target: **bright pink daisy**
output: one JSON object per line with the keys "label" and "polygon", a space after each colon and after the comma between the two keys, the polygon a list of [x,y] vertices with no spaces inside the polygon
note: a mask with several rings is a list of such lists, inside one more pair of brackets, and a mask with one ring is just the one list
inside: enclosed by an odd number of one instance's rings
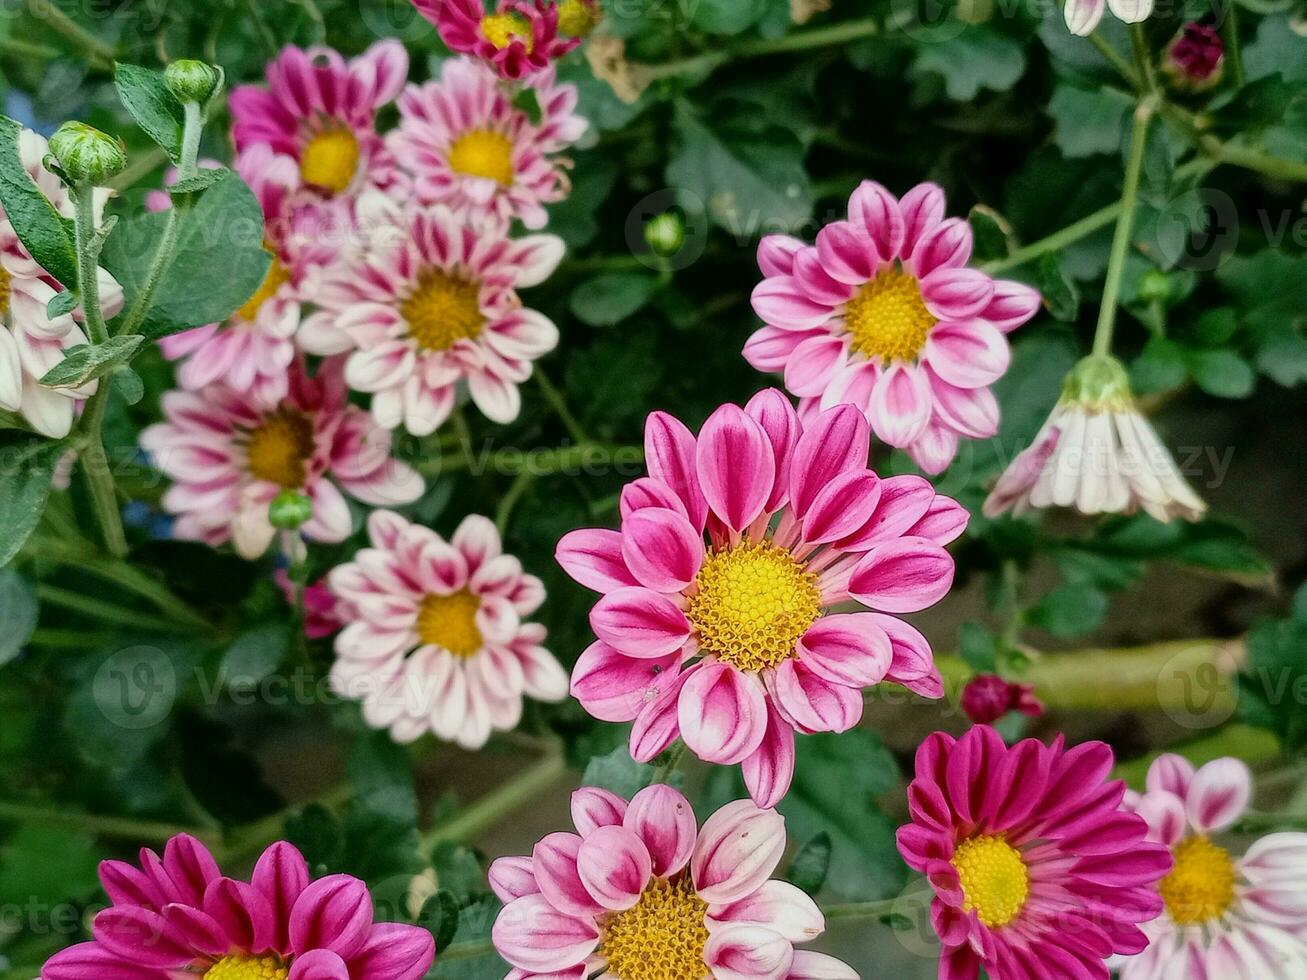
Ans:
{"label": "bright pink daisy", "polygon": [[490,885],[505,904],[492,930],[497,951],[514,967],[507,980],[549,976],[561,980],[582,980],[596,973],[612,980],[661,980],[665,978],[721,978],[725,980],[858,980],[855,971],[833,957],[793,947],[822,934],[824,917],[810,897],[790,883],[769,879],[786,849],[785,819],[746,800],[728,803],[698,828],[690,802],[667,785],[653,785],[637,793],[630,801],[599,788],[581,788],[571,798],[576,833],[553,833],[538,841],[530,857],[502,857],[490,867]]}
{"label": "bright pink daisy", "polygon": [[1139,925],[1157,917],[1163,905],[1155,886],[1172,866],[1167,848],[1147,841],[1148,823],[1122,807],[1125,783],[1109,780],[1114,760],[1110,747],[1095,741],[1067,750],[1060,736],[1051,747],[1032,739],[1010,746],[989,726],[975,726],[957,740],[942,732],[931,735],[917,751],[915,776],[908,791],[912,822],[898,830],[898,847],[909,866],[926,875],[935,892],[931,920],[944,946],[939,969],[940,980],[975,980],[982,965],[992,980],[1026,980],[1052,976],[1064,980],[1108,980],[1106,959],[1114,953],[1138,954],[1148,942]]}
{"label": "bright pink daisy", "polygon": [[375,921],[372,898],[365,882],[347,875],[333,875],[312,882],[307,862],[297,849],[285,841],[273,844],[258,859],[249,882],[225,877],[210,852],[196,839],[183,835],[169,840],[161,858],[149,848],[140,852],[140,868],[124,862],[105,861],[99,876],[112,904],[96,915],[92,930],[95,940],[56,953],[41,970],[41,980],[260,980],[420,980],[435,961],[432,933],[416,926]]}
{"label": "bright pink daisy", "polygon": [[812,247],[788,236],[770,235],[759,244],[758,261],[765,278],[753,291],[753,308],[766,325],[752,335],[743,351],[748,362],[760,371],[784,373],[786,387],[814,409],[849,403],[864,411],[881,441],[905,450],[925,472],[942,472],[956,454],[959,437],[987,438],[997,434],[1000,407],[988,387],[1006,372],[1011,354],[1005,335],[1030,319],[1040,306],[1039,293],[1019,283],[997,280],[966,266],[972,251],[972,229],[963,218],[945,219],[945,193],[934,184],[920,184],[898,200],[878,183],[866,181],[850,196],[847,219],[824,226]]}
{"label": "bright pink daisy", "polygon": [[215,546],[231,540],[239,554],[249,559],[263,555],[276,533],[269,519],[269,505],[284,490],[300,491],[312,501],[312,518],[300,528],[305,537],[318,542],[340,542],[352,532],[352,518],[342,490],[363,503],[386,507],[415,501],[423,493],[423,479],[408,465],[391,457],[391,433],[376,426],[365,411],[348,403],[340,359],[325,361],[311,379],[301,361],[291,365],[287,398],[269,407],[226,385],[211,385],[199,392],[176,390],[163,395],[164,421],[142,431],[140,442],[160,470],[175,482],[162,499],[166,510],[179,516],[174,531],[177,538],[202,541]]}
{"label": "bright pink daisy", "polygon": [[473,403],[490,419],[504,424],[517,418],[521,403],[518,385],[530,378],[532,362],[557,346],[558,330],[546,316],[521,304],[516,289],[540,283],[551,274],[565,252],[559,237],[542,233],[510,240],[506,224],[487,217],[470,223],[442,206],[412,214],[397,201],[376,193],[367,199],[390,214],[374,228],[376,245],[359,259],[335,263],[312,287],[318,310],[305,320],[298,339],[306,350],[318,354],[349,353],[345,376],[351,388],[372,394],[371,410],[378,423],[390,429],[402,425],[415,435],[430,434],[448,417],[454,405],[456,385],[465,380]]}
{"label": "bright pink daisy", "polygon": [[377,110],[394,100],[406,81],[409,65],[407,52],[397,40],[378,41],[363,54],[348,61],[327,46],[302,49],[288,45],[266,68],[268,88],[245,84],[234,89],[230,98],[234,138],[238,152],[260,143],[297,162],[303,184],[324,198],[352,193],[369,184],[386,187],[394,180],[394,164],[374,126]]}
{"label": "bright pink daisy", "polygon": [[1214,760],[1196,770],[1185,758],[1167,753],[1154,761],[1148,773],[1146,793],[1130,797],[1129,804],[1149,823],[1151,839],[1171,848],[1175,867],[1157,886],[1166,906],[1162,915],[1143,927],[1150,940],[1147,950],[1115,964],[1123,980],[1166,980],[1182,977],[1198,980],[1292,980],[1307,976],[1307,833],[1273,833],[1256,841],[1240,859],[1212,839],[1233,826],[1244,815],[1252,796],[1252,777],[1246,765],[1233,757]]}
{"label": "bright pink daisy", "polygon": [[568,53],[579,44],[580,38],[562,38],[558,37],[559,13],[557,4],[551,0],[500,0],[496,12],[488,15],[481,0],[412,0],[416,9],[437,28],[443,41],[452,51],[472,54],[493,66],[502,78],[517,80],[548,67],[552,61]]}
{"label": "bright pink daisy", "polygon": [[400,164],[414,177],[417,196],[424,203],[444,204],[460,214],[491,214],[505,220],[518,218],[530,229],[542,229],[549,218],[543,205],[563,200],[570,191],[567,163],[557,155],[586,132],[587,120],[575,114],[577,91],[573,84],[556,85],[552,68],[538,73],[525,83],[535,92],[540,108],[540,120],[534,123],[523,109],[516,107],[493,71],[480,62],[465,57],[445,61],[440,80],[409,86],[399,98],[400,126],[388,135],[388,144]]}
{"label": "bright pink daisy", "polygon": [[512,730],[521,718],[524,695],[543,701],[562,701],[567,695],[567,675],[545,647],[546,627],[525,620],[542,605],[546,594],[539,578],[525,573],[518,558],[503,553],[501,539],[492,521],[474,514],[465,518],[448,542],[429,528],[410,523],[393,512],[380,510],[368,517],[371,546],[329,573],[330,590],[338,597],[337,616],[347,624],[335,641],[337,660],[330,674],[334,691],[363,703],[363,717],[373,728],[388,729],[397,741],[409,742],[428,732],[472,750],[483,746],[493,730]]}
{"label": "bright pink daisy", "polygon": [[[843,732],[860,721],[864,689],[888,678],[930,698],[944,691],[925,636],[892,614],[921,611],[947,594],[953,580],[954,562],[943,546],[964,531],[969,514],[915,475],[881,479],[868,468],[869,430],[865,418],[850,406],[838,406],[804,427],[786,396],[771,388],[755,396],[745,408],[725,404],[709,418],[696,438],[680,421],[654,412],[645,426],[645,452],[650,475],[627,486],[621,495],[621,530],[583,529],[566,534],[556,549],[559,562],[576,581],[603,594],[589,616],[598,640],[582,654],[573,672],[572,693],[600,720],[634,722],[629,746],[636,761],[649,761],[680,737],[702,760],[723,765],[741,764],[748,789],[758,805],[772,806],[786,794],[794,769],[794,733]],[[879,611],[830,613],[853,599]]]}

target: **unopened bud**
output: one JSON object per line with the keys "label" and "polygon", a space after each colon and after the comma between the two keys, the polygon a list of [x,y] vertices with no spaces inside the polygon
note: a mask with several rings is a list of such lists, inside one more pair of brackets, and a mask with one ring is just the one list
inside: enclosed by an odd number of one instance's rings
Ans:
{"label": "unopened bud", "polygon": [[68,179],[74,182],[88,181],[99,186],[123,171],[126,165],[126,150],[120,140],[84,123],[66,121],[49,139],[49,150]]}
{"label": "unopened bud", "polygon": [[685,224],[681,216],[673,212],[665,212],[649,219],[644,226],[644,238],[650,249],[658,256],[668,258],[679,252],[685,241]]}
{"label": "unopened bud", "polygon": [[281,491],[269,505],[269,521],[275,528],[292,531],[297,530],[312,518],[312,500],[306,495],[294,490],[287,489]]}
{"label": "unopened bud", "polygon": [[1169,45],[1163,67],[1166,74],[1176,88],[1191,92],[1203,91],[1219,83],[1223,74],[1224,56],[1224,40],[1214,28],[1194,22],[1185,25]]}
{"label": "unopened bud", "polygon": [[205,107],[220,91],[225,77],[221,69],[197,60],[183,59],[169,64],[164,73],[164,81],[170,92],[182,103],[193,102]]}

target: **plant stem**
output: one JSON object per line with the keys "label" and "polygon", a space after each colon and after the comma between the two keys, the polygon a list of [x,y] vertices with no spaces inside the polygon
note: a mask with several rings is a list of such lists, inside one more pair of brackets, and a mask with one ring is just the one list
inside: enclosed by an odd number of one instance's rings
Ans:
{"label": "plant stem", "polygon": [[1200,150],[1218,162],[1257,172],[1272,178],[1296,182],[1307,182],[1307,162],[1290,160],[1264,153],[1255,149],[1223,142],[1207,135],[1201,139],[1199,145]]}
{"label": "plant stem", "polygon": [[36,589],[41,602],[61,607],[104,622],[147,630],[166,632],[191,632],[195,626],[184,627],[176,622],[132,609],[79,592],[41,582]]}
{"label": "plant stem", "polygon": [[1130,33],[1133,53],[1136,64],[1136,71],[1137,77],[1142,83],[1142,91],[1149,93],[1157,93],[1159,89],[1156,76],[1156,71],[1151,53],[1148,48],[1143,23],[1135,23],[1130,25]]}
{"label": "plant stem", "polygon": [[899,910],[903,907],[903,899],[899,896],[892,899],[825,906],[821,908],[826,920],[861,918],[872,918],[879,919],[890,915]]}
{"label": "plant stem", "polygon": [[645,77],[654,80],[702,71],[709,72],[732,60],[755,57],[848,43],[877,35],[883,32],[880,18],[863,18],[793,33],[777,39],[750,40],[724,45],[722,49],[664,63],[637,66]]}
{"label": "plant stem", "polygon": [[627,464],[636,465],[643,459],[643,449],[637,446],[608,446],[591,443],[538,450],[505,449],[473,456],[469,445],[463,455],[448,459],[442,457],[419,465],[419,470],[425,477],[466,470],[478,476],[488,472],[517,476],[527,473],[536,478],[573,470],[583,470],[590,467],[610,469]]}
{"label": "plant stem", "polygon": [[46,807],[15,802],[0,801],[0,820],[11,822],[32,822],[81,829],[99,835],[136,842],[163,843],[179,834],[188,834],[210,843],[217,843],[218,834],[216,830],[183,826],[161,822],[122,817],[106,816],[77,812],[62,808]]}
{"label": "plant stem", "polygon": [[82,50],[94,64],[100,67],[110,66],[115,59],[116,53],[113,47],[101,41],[91,33],[76,23],[57,6],[55,0],[28,0],[27,7],[32,15],[48,24],[55,32],[64,36]]}
{"label": "plant stem", "polygon": [[573,440],[579,444],[586,444],[591,441],[570,410],[563,395],[537,364],[533,372],[543,396],[553,410],[557,414]]}
{"label": "plant stem", "polygon": [[1099,317],[1094,340],[1093,352],[1097,357],[1110,355],[1119,298],[1120,287],[1131,239],[1139,187],[1145,157],[1148,129],[1154,112],[1155,102],[1148,98],[1139,104],[1135,112],[1131,136],[1130,158],[1127,165],[1121,207],[1111,250]]}
{"label": "plant stem", "polygon": [[1232,88],[1236,90],[1243,87],[1245,80],[1245,73],[1242,56],[1237,3],[1230,3],[1226,10],[1222,33],[1225,49],[1225,59]]}
{"label": "plant stem", "polygon": [[495,953],[495,947],[490,939],[454,943],[438,953],[437,959],[441,965],[451,962],[476,958]]}
{"label": "plant stem", "polygon": [[515,479],[501,500],[496,515],[496,526],[502,539],[506,532],[514,509],[536,478],[535,474],[528,471],[522,471]]}
{"label": "plant stem", "polygon": [[88,338],[92,344],[101,344],[108,340],[108,330],[104,320],[99,296],[98,275],[99,248],[95,215],[95,189],[90,181],[82,180],[73,190],[75,198],[75,234],[78,264],[78,286]]}
{"label": "plant stem", "polygon": [[524,806],[559,780],[567,771],[566,761],[560,751],[552,750],[533,765],[475,802],[451,820],[435,828],[423,837],[422,845],[424,852],[445,841],[471,841],[484,831]]}
{"label": "plant stem", "polygon": [[1133,88],[1138,91],[1141,86],[1141,80],[1126,58],[1109,42],[1100,33],[1096,31],[1089,35],[1088,39],[1099,51],[1124,80]]}

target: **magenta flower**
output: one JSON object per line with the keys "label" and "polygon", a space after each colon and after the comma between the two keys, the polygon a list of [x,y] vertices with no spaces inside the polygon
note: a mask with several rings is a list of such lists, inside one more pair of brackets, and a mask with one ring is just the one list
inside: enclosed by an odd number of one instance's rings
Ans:
{"label": "magenta flower", "polygon": [[1030,739],[1009,747],[989,726],[976,726],[956,740],[943,732],[929,736],[916,753],[916,776],[908,790],[912,822],[898,830],[898,847],[909,866],[926,875],[935,892],[931,920],[944,946],[939,971],[940,980],[975,980],[982,965],[992,980],[1027,980],[1034,977],[1056,977],[1060,980],[1108,980],[1107,956],[1142,952],[1148,941],[1139,925],[1155,918],[1163,908],[1156,884],[1172,867],[1166,848],[1147,841],[1148,823],[1122,807],[1125,783],[1109,780],[1114,760],[1109,746],[1095,741],[1066,750],[1060,736],[1051,747]]}
{"label": "magenta flower", "polygon": [[549,218],[543,205],[562,201],[570,191],[569,163],[557,155],[583,135],[588,122],[576,114],[577,87],[556,84],[552,68],[538,73],[524,84],[535,92],[541,117],[534,123],[523,109],[517,107],[493,71],[480,62],[462,57],[444,62],[440,80],[408,87],[398,101],[401,117],[398,128],[388,136],[388,144],[400,164],[413,176],[416,195],[423,204],[443,204],[462,215],[493,215],[506,221],[518,217],[528,229],[542,229]]}
{"label": "magenta flower", "polygon": [[[922,610],[942,598],[951,586],[955,565],[942,546],[960,535],[969,519],[964,509],[917,476],[881,479],[867,468],[870,429],[859,411],[840,405],[805,427],[784,395],[772,388],[755,396],[744,409],[728,404],[715,411],[696,438],[681,422],[661,412],[648,417],[644,443],[650,475],[627,486],[621,496],[621,529],[572,531],[558,543],[557,560],[575,580],[603,594],[589,615],[598,640],[581,655],[572,677],[572,694],[599,720],[634,723],[629,746],[636,761],[649,761],[680,737],[701,759],[721,765],[741,764],[750,794],[759,805],[772,806],[787,792],[794,769],[794,733],[842,732],[857,724],[863,710],[863,689],[888,678],[928,698],[944,693],[927,639],[893,614]],[[854,600],[879,611],[828,613],[831,608]]]}
{"label": "magenta flower", "polygon": [[162,858],[148,848],[141,851],[141,868],[119,861],[103,862],[100,878],[112,904],[93,919],[94,941],[72,947],[53,956],[41,970],[41,980],[176,980],[193,977],[209,980],[420,980],[434,962],[434,939],[427,930],[411,925],[375,922],[372,900],[365,882],[343,874],[311,881],[307,862],[296,848],[284,841],[271,845],[258,860],[249,883],[223,876],[214,858],[200,841],[184,835],[169,840]]}
{"label": "magenta flower", "polygon": [[[341,616],[340,603],[330,589],[325,577],[304,587],[303,593],[304,635],[310,639],[320,639],[332,635],[344,625]],[[294,607],[297,603],[297,588],[286,569],[278,569],[275,575],[275,581],[288,605]]]}
{"label": "magenta flower", "polygon": [[1218,84],[1223,74],[1224,54],[1224,41],[1220,33],[1212,27],[1196,22],[1191,22],[1184,25],[1168,47],[1163,68],[1171,79],[1181,88],[1192,91],[1201,91]]}
{"label": "magenta flower", "polygon": [[1122,980],[1168,980],[1172,977],[1293,979],[1307,974],[1307,833],[1273,833],[1256,841],[1240,859],[1212,839],[1231,828],[1245,813],[1252,796],[1252,777],[1245,763],[1229,757],[1210,762],[1197,770],[1183,757],[1165,753],[1150,766],[1145,794],[1130,794],[1128,804],[1149,823],[1150,839],[1171,848],[1175,867],[1157,886],[1166,908],[1163,914],[1143,928],[1150,941],[1147,950],[1116,963]]}
{"label": "magenta flower", "polygon": [[1011,683],[996,674],[980,674],[971,679],[962,692],[961,707],[969,719],[976,724],[992,724],[1014,710],[1031,717],[1040,717],[1044,712],[1044,706],[1034,695],[1034,685]]}
{"label": "magenta flower", "polygon": [[804,414],[847,402],[865,412],[879,440],[905,450],[925,472],[941,472],[956,455],[959,437],[988,438],[997,433],[1000,407],[988,387],[1008,370],[1010,351],[1005,335],[1030,319],[1040,306],[1039,293],[1019,283],[997,280],[966,266],[972,252],[972,232],[966,220],[945,217],[945,193],[934,184],[920,184],[898,200],[879,184],[865,180],[849,199],[848,219],[825,226],[811,247],[789,236],[771,235],[761,241],[757,257],[765,279],[753,290],[753,308],[766,325],[751,336],[743,351],[748,362],[762,372],[783,372],[788,391],[804,399]]}
{"label": "magenta flower", "polygon": [[787,847],[784,819],[773,810],[762,810],[745,800],[728,803],[698,828],[691,804],[677,791],[661,783],[640,791],[629,801],[599,788],[582,788],[572,796],[572,815],[578,833],[553,833],[538,841],[531,856],[499,858],[490,868],[490,885],[505,904],[491,932],[495,948],[514,968],[507,980],[546,975],[561,980],[583,980],[593,974],[624,980],[654,980],[671,977],[776,980],[857,980],[857,974],[845,964],[821,953],[794,949],[795,944],[816,938],[825,929],[824,917],[810,897],[792,884],[769,879]]}
{"label": "magenta flower", "polygon": [[488,63],[505,79],[517,80],[547,68],[551,62],[573,50],[580,42],[579,38],[562,38],[558,37],[559,15],[557,4],[551,0],[501,0],[495,13],[487,14],[481,0],[412,0],[421,15],[436,26],[442,39],[452,51],[474,55]]}

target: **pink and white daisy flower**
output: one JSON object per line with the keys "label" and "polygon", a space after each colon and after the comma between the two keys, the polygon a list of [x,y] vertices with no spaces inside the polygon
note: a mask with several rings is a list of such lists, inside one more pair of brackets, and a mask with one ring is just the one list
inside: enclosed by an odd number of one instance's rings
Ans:
{"label": "pink and white daisy flower", "polygon": [[1163,914],[1143,928],[1150,941],[1147,950],[1116,964],[1122,980],[1261,978],[1287,980],[1307,975],[1307,833],[1273,833],[1256,841],[1241,859],[1212,840],[1243,817],[1252,795],[1252,777],[1246,765],[1234,758],[1217,759],[1196,770],[1185,758],[1167,753],[1154,761],[1148,773],[1146,791],[1129,799],[1135,811],[1149,823],[1150,839],[1171,849],[1175,867],[1157,886],[1165,906]]}
{"label": "pink and white daisy flower", "polygon": [[1151,15],[1154,5],[1153,0],[1068,0],[1063,9],[1065,23],[1072,34],[1079,36],[1088,36],[1094,33],[1108,8],[1121,21],[1128,24],[1140,23]]}
{"label": "pink and white daisy flower", "polygon": [[1148,941],[1140,927],[1162,911],[1156,883],[1172,868],[1166,847],[1147,841],[1148,824],[1122,806],[1126,785],[1109,779],[1114,762],[1112,749],[1098,741],[1066,749],[1060,736],[1050,747],[1032,739],[1008,747],[995,730],[982,724],[956,739],[942,732],[929,736],[916,753],[916,774],[908,790],[912,822],[898,829],[898,847],[908,865],[926,876],[935,892],[930,918],[944,946],[939,967],[940,980],[976,980],[982,965],[991,980],[1027,980],[1040,976],[1066,980],[1109,980],[1108,956],[1142,952]]}
{"label": "pink and white daisy flower", "polygon": [[563,200],[571,190],[566,163],[557,154],[581,137],[588,123],[575,113],[578,92],[573,84],[556,84],[552,68],[538,73],[524,84],[534,90],[540,107],[540,120],[535,122],[513,102],[490,67],[466,57],[445,61],[440,80],[409,86],[399,98],[400,124],[386,139],[397,160],[414,178],[415,193],[423,204],[445,204],[457,213],[477,216],[488,213],[504,220],[519,219],[530,229],[542,229],[549,218],[543,205]]}
{"label": "pink and white daisy flower", "polygon": [[492,930],[492,941],[502,957],[515,967],[506,980],[547,977],[583,980],[598,973],[610,980],[660,980],[667,977],[776,980],[857,980],[857,973],[833,956],[793,948],[822,934],[825,918],[810,896],[787,882],[769,879],[787,848],[784,817],[745,800],[728,803],[698,827],[690,802],[676,790],[658,783],[640,791],[630,801],[601,789],[586,786],[572,796],[572,813],[577,833],[553,833],[540,840],[529,857],[505,857],[491,864],[489,884],[505,904]]}
{"label": "pink and white daisy flower", "polygon": [[330,674],[333,691],[363,703],[363,719],[375,729],[389,729],[396,741],[411,742],[426,732],[469,749],[481,748],[494,730],[509,731],[520,721],[524,695],[543,701],[562,701],[567,693],[566,673],[544,646],[546,627],[525,619],[540,607],[546,596],[540,579],[524,572],[519,559],[503,553],[499,534],[491,520],[474,514],[465,518],[448,542],[429,528],[413,524],[391,511],[378,510],[367,520],[371,545],[329,574],[330,589],[338,600],[336,614],[346,625],[335,641],[337,659]]}
{"label": "pink and white daisy flower", "polygon": [[211,854],[199,840],[183,835],[170,839],[161,857],[147,848],[140,852],[140,868],[121,861],[105,861],[99,875],[112,904],[94,917],[93,941],[68,948],[52,957],[41,970],[41,980],[162,980],[194,977],[214,980],[421,980],[435,960],[434,939],[428,930],[411,925],[375,921],[372,898],[365,882],[344,874],[312,880],[307,861],[295,847],[284,841],[271,845],[256,862],[250,882],[225,877]]}
{"label": "pink and white daisy flower", "polygon": [[374,125],[377,110],[393,101],[406,81],[409,67],[408,53],[399,41],[389,40],[377,42],[359,56],[348,61],[328,47],[297,48],[289,45],[266,67],[267,89],[253,85],[237,86],[230,95],[234,139],[238,152],[254,145],[266,145],[275,153],[290,157],[298,166],[302,184],[323,198],[354,194],[367,185],[389,187],[395,179],[394,163]]}
{"label": "pink and white daisy flower", "polygon": [[[680,736],[695,754],[712,764],[741,765],[751,797],[761,806],[773,806],[788,790],[794,770],[795,733],[842,732],[856,725],[863,711],[863,689],[891,679],[926,697],[942,697],[943,687],[926,637],[893,614],[921,611],[945,596],[953,582],[954,562],[943,546],[962,533],[970,515],[915,475],[881,479],[867,467],[870,429],[860,411],[839,405],[805,427],[785,395],[772,388],[755,396],[745,408],[725,404],[707,420],[697,438],[679,421],[661,412],[650,415],[644,435],[649,476],[629,484],[622,493],[620,530],[582,529],[565,535],[557,547],[558,562],[578,582],[603,594],[589,615],[598,640],[581,655],[572,677],[572,694],[599,720],[634,723],[629,746],[636,761],[650,761]],[[831,613],[832,608],[855,600],[877,611]]]}
{"label": "pink and white daisy flower", "polygon": [[489,64],[505,79],[518,80],[549,67],[550,63],[574,49],[580,42],[579,37],[559,38],[559,8],[553,0],[499,0],[496,12],[487,14],[482,0],[412,0],[421,15],[436,26],[442,39],[452,51],[474,55]]}
{"label": "pink and white daisy flower", "polygon": [[1022,284],[994,279],[967,266],[972,250],[972,230],[963,218],[945,219],[945,193],[934,184],[920,184],[898,200],[877,182],[865,181],[851,194],[847,219],[824,226],[812,246],[785,235],[768,236],[759,244],[758,261],[765,278],[752,292],[753,309],[766,324],[745,343],[744,356],[759,371],[784,373],[786,389],[805,400],[804,413],[848,402],[863,410],[881,442],[904,449],[926,473],[940,473],[956,455],[959,438],[989,438],[997,433],[1000,409],[989,386],[1007,371],[1011,354],[1005,335],[1030,319],[1040,306],[1039,293]]}
{"label": "pink and white daisy flower", "polygon": [[368,200],[389,213],[389,229],[380,217],[373,231],[378,243],[357,260],[336,263],[313,282],[313,298],[319,309],[305,320],[298,339],[311,354],[349,353],[345,376],[351,388],[372,394],[371,411],[379,424],[389,429],[402,425],[413,435],[429,435],[450,415],[459,381],[465,381],[473,403],[491,420],[506,424],[517,417],[521,403],[518,386],[530,377],[533,362],[558,345],[558,329],[545,315],[523,306],[516,289],[544,282],[560,262],[565,246],[559,237],[542,233],[509,239],[507,225],[489,217],[471,223],[442,206],[409,215],[395,200],[374,194]]}
{"label": "pink and white daisy flower", "polygon": [[[66,288],[32,258],[0,205],[0,410],[20,414],[33,429],[54,439],[69,435],[78,404],[96,391],[97,381],[75,389],[42,388],[38,381],[64,359],[66,348],[87,344],[87,338],[71,313],[49,318],[46,308],[51,300]],[[33,131],[22,130],[18,142],[19,155],[25,170],[45,197],[64,218],[73,219],[74,205],[61,179],[46,169],[43,162],[48,150],[46,139]],[[122,291],[109,272],[99,268],[98,275],[102,307],[107,317],[115,314],[122,306]],[[98,222],[110,192],[104,188],[95,192],[95,211]]]}
{"label": "pink and white daisy flower", "polygon": [[342,542],[352,531],[351,511],[341,490],[367,505],[392,506],[415,501],[424,490],[422,478],[408,465],[391,457],[391,434],[375,425],[366,412],[348,403],[342,363],[337,359],[322,363],[316,377],[310,378],[301,360],[291,366],[287,397],[272,407],[226,385],[214,384],[200,391],[173,390],[162,397],[165,421],[148,427],[141,433],[140,445],[152,455],[156,466],[175,482],[162,499],[165,510],[178,516],[174,536],[217,546],[231,540],[240,556],[252,559],[264,554],[276,533],[269,519],[270,503],[284,490],[298,491],[311,499],[312,517],[300,530],[310,541]]}

